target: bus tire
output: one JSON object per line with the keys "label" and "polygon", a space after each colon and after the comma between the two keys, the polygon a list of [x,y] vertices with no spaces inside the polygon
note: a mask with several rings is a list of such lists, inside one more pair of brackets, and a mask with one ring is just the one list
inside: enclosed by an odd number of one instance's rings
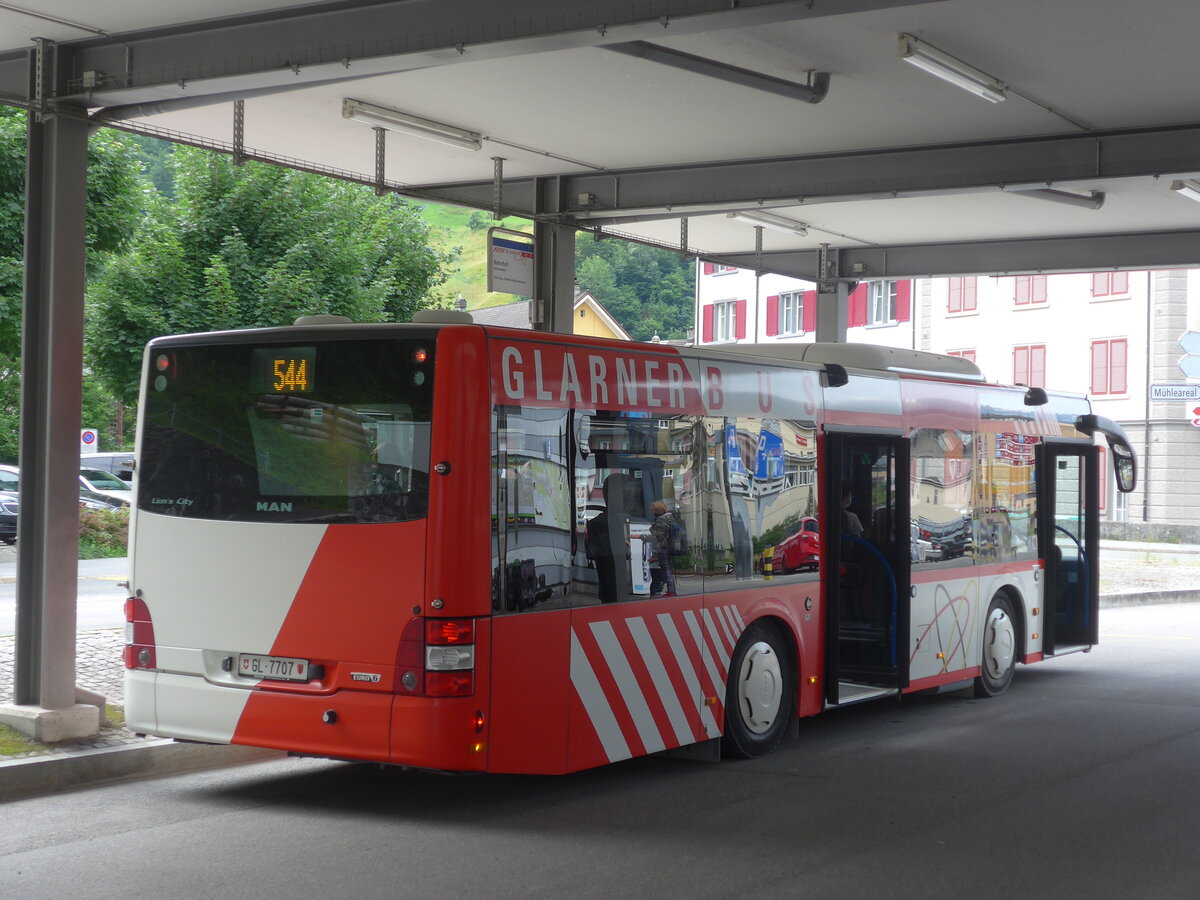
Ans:
{"label": "bus tire", "polygon": [[999,592],[991,599],[984,627],[980,676],[974,681],[974,693],[976,697],[993,697],[1004,693],[1011,683],[1014,673],[1019,642],[1010,600],[1005,593]]}
{"label": "bus tire", "polygon": [[741,758],[755,758],[769,753],[779,745],[794,710],[794,670],[788,645],[777,628],[763,622],[756,622],[749,627],[737,643],[730,666],[726,695],[724,735],[721,742],[725,756]]}

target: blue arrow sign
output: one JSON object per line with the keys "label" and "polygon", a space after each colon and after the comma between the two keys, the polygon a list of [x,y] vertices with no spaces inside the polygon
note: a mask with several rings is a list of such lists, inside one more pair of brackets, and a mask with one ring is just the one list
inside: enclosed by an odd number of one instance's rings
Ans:
{"label": "blue arrow sign", "polygon": [[1194,331],[1189,331],[1178,337],[1178,343],[1189,355],[1200,357],[1200,332]]}
{"label": "blue arrow sign", "polygon": [[1188,377],[1200,378],[1200,355],[1188,355],[1180,358],[1178,362],[1179,369]]}

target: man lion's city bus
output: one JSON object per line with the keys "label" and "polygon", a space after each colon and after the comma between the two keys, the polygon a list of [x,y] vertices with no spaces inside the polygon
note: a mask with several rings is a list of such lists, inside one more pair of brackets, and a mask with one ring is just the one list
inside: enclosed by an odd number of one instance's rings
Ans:
{"label": "man lion's city bus", "polygon": [[293,327],[168,337],[148,345],[141,394],[125,654],[128,727],[139,733],[451,771],[564,773],[664,750],[752,757],[771,751],[802,717],[869,699],[937,689],[1004,693],[1017,665],[1092,647],[1098,637],[1098,519],[1102,439],[1121,491],[1133,489],[1136,460],[1121,428],[1093,413],[1086,397],[988,384],[968,359],[855,344],[696,349],[485,327],[451,313],[420,316],[415,324],[357,325],[316,316]]}

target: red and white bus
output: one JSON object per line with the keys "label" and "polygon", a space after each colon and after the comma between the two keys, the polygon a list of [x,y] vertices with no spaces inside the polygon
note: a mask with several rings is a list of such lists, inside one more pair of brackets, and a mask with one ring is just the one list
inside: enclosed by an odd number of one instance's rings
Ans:
{"label": "red and white bus", "polygon": [[[1093,414],[1086,398],[987,384],[970,360],[859,344],[694,349],[484,327],[447,313],[402,325],[315,324],[157,339],[147,347],[140,408],[126,657],[127,726],[140,733],[445,770],[559,774],[674,748],[755,756],[772,750],[799,718],[870,698],[974,686],[981,696],[1006,691],[1015,668],[1097,643],[1098,441],[1106,438],[1122,489],[1133,489],[1134,456],[1120,428]],[[802,531],[816,561],[775,551]]]}

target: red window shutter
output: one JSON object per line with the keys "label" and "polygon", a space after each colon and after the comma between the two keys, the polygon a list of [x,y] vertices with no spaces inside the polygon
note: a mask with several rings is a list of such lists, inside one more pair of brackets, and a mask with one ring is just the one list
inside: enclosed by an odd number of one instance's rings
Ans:
{"label": "red window shutter", "polygon": [[964,358],[972,362],[976,362],[976,351],[972,349],[970,350],[963,350],[960,355]]}
{"label": "red window shutter", "polygon": [[737,300],[735,307],[735,339],[742,340],[746,338],[747,300]]}
{"label": "red window shutter", "polygon": [[1111,281],[1113,294],[1126,294],[1129,290],[1129,272],[1114,272]]}
{"label": "red window shutter", "polygon": [[911,319],[911,312],[912,282],[909,280],[901,280],[896,283],[897,296],[896,297],[896,318],[897,322],[905,322]]}
{"label": "red window shutter", "polygon": [[963,311],[963,293],[964,279],[960,278],[949,278],[949,286],[948,313],[958,313]]}
{"label": "red window shutter", "polygon": [[1030,280],[1029,276],[1015,276],[1014,283],[1014,302],[1018,305],[1025,305],[1029,303],[1030,293]]}
{"label": "red window shutter", "polygon": [[1045,387],[1046,349],[1044,345],[1030,346],[1030,377],[1028,383],[1030,387]]}
{"label": "red window shutter", "polygon": [[765,328],[765,332],[767,336],[776,336],[779,332],[779,295],[771,295],[766,298],[767,302],[767,308]]}
{"label": "red window shutter", "polygon": [[1044,303],[1047,299],[1047,276],[1042,275],[1032,276],[1031,302],[1036,303]]}
{"label": "red window shutter", "polygon": [[1013,357],[1013,384],[1028,384],[1029,357],[1029,348],[1024,346],[1014,348]]}
{"label": "red window shutter", "polygon": [[703,275],[713,275],[715,267],[713,263],[705,262],[703,265]]}
{"label": "red window shutter", "polygon": [[962,308],[963,312],[974,311],[977,307],[977,279],[974,275],[963,279]]}
{"label": "red window shutter", "polygon": [[1093,279],[1092,292],[1093,296],[1103,296],[1110,293],[1109,286],[1109,277],[1108,273],[1093,273]]}
{"label": "red window shutter", "polygon": [[1123,339],[1110,341],[1110,392],[1114,394],[1125,393],[1127,389],[1127,341]]}
{"label": "red window shutter", "polygon": [[714,304],[705,304],[702,308],[702,342],[709,343],[713,341],[714,335]]}
{"label": "red window shutter", "polygon": [[802,329],[805,333],[815,331],[818,294],[816,290],[804,291],[802,306]]}
{"label": "red window shutter", "polygon": [[850,293],[848,300],[848,317],[847,326],[852,327],[866,325],[867,317],[868,289],[866,283],[860,283],[856,289]]}
{"label": "red window shutter", "polygon": [[1104,341],[1094,341],[1092,345],[1092,369],[1091,390],[1092,394],[1108,394],[1108,343]]}

